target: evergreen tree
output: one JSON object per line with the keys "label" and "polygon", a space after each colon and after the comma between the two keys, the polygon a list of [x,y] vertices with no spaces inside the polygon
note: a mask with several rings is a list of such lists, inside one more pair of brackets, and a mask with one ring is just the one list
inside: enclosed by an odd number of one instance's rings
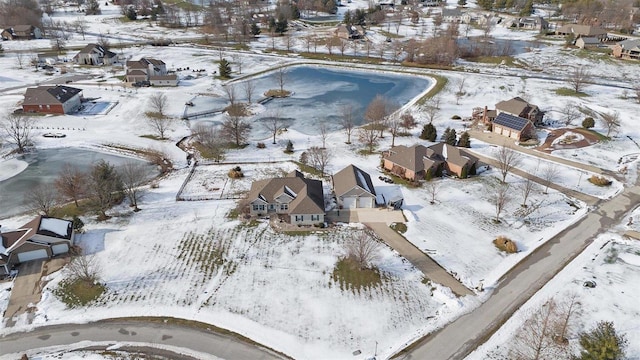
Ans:
{"label": "evergreen tree", "polygon": [[276,21],[274,17],[270,17],[268,23],[268,25],[269,31],[273,33],[275,31],[276,27]]}
{"label": "evergreen tree", "polygon": [[352,22],[357,25],[364,26],[366,23],[366,11],[362,9],[356,9],[354,16],[354,18]]}
{"label": "evergreen tree", "polygon": [[222,78],[229,78],[231,73],[231,67],[229,63],[226,59],[223,58],[220,62],[219,65],[219,76]]}
{"label": "evergreen tree", "polygon": [[436,129],[434,125],[430,123],[429,123],[425,125],[424,124],[420,137],[420,139],[427,140],[433,142],[437,139],[437,133]]}
{"label": "evergreen tree", "polygon": [[254,37],[259,35],[261,32],[261,30],[259,26],[255,22],[251,24],[250,32]]}
{"label": "evergreen tree", "polygon": [[442,139],[445,143],[450,145],[455,146],[456,142],[456,133],[455,129],[447,128],[443,134]]}
{"label": "evergreen tree", "polygon": [[616,333],[613,323],[608,321],[599,321],[591,331],[580,334],[579,343],[583,349],[578,359],[583,360],[621,360],[625,358],[625,350],[627,342],[625,337]]}
{"label": "evergreen tree", "polygon": [[291,140],[288,140],[285,151],[285,153],[289,153],[287,154],[293,153],[294,149],[294,146]]}
{"label": "evergreen tree", "polygon": [[471,142],[469,134],[465,131],[466,132],[463,132],[458,140],[457,145],[459,147],[470,148],[471,146]]}
{"label": "evergreen tree", "polygon": [[344,14],[343,19],[343,23],[347,25],[351,25],[352,21],[351,11],[349,10],[347,10]]}
{"label": "evergreen tree", "polygon": [[488,11],[488,10],[492,10],[494,0],[478,0],[477,3],[481,8]]}
{"label": "evergreen tree", "polygon": [[133,5],[131,5],[126,8],[126,12],[125,15],[129,20],[134,21],[137,19],[137,14],[135,9]]}
{"label": "evergreen tree", "polygon": [[280,17],[276,23],[275,26],[275,32],[281,35],[285,32],[287,31],[288,25],[287,19],[284,17]]}
{"label": "evergreen tree", "polygon": [[530,16],[533,12],[533,0],[527,0],[525,4],[523,9],[520,11],[519,15],[522,16]]}

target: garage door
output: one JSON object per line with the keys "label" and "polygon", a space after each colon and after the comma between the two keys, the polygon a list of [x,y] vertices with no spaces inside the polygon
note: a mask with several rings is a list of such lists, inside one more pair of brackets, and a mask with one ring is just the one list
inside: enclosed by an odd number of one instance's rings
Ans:
{"label": "garage door", "polygon": [[343,204],[343,208],[347,209],[352,208],[356,208],[357,203],[357,199],[354,197],[346,197],[345,199],[344,197],[342,204]]}
{"label": "garage door", "polygon": [[37,259],[41,259],[46,258],[48,257],[47,253],[45,249],[39,249],[18,254],[18,258],[19,262],[24,262]]}
{"label": "garage door", "polygon": [[52,246],[52,252],[54,255],[58,254],[62,254],[67,253],[69,249],[68,244],[58,244]]}
{"label": "garage door", "polygon": [[366,197],[362,197],[358,199],[359,204],[358,207],[361,208],[369,208],[373,207],[372,204],[372,198]]}

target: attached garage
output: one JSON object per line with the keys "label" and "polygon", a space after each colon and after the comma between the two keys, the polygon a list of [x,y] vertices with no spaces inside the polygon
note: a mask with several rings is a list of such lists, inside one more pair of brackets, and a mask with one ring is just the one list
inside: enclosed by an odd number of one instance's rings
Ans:
{"label": "attached garage", "polygon": [[57,244],[52,246],[52,252],[54,255],[66,253],[69,251],[69,247],[68,244],[64,243],[62,244]]}
{"label": "attached garage", "polygon": [[352,209],[357,207],[357,198],[355,197],[346,197],[342,199],[342,207],[345,209]]}
{"label": "attached garage", "polygon": [[29,251],[21,253],[18,254],[18,261],[21,262],[25,262],[33,260],[48,258],[47,250],[43,249],[39,249],[37,250]]}
{"label": "attached garage", "polygon": [[361,208],[373,208],[374,206],[374,198],[370,197],[360,197],[358,200],[358,207]]}

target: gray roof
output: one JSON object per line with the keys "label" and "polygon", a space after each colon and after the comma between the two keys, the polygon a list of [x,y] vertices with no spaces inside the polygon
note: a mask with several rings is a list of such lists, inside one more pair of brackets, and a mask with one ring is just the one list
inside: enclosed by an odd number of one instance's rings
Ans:
{"label": "gray roof", "polygon": [[617,43],[617,45],[619,45],[624,49],[630,50],[631,49],[640,49],[640,39],[629,39]]}
{"label": "gray roof", "polygon": [[575,24],[567,24],[559,28],[556,32],[558,33],[569,34],[569,33],[587,37],[592,36],[603,35],[607,35],[607,31],[601,28],[596,26]]}
{"label": "gray roof", "polygon": [[375,196],[375,189],[372,183],[370,175],[354,165],[350,165],[333,175],[333,182],[334,190],[337,196],[341,196],[356,187],[358,187],[367,192]]}
{"label": "gray roof", "polygon": [[23,105],[54,105],[63,104],[83,91],[80,89],[62,85],[56,85],[54,86],[40,86],[36,88],[29,88],[26,90]]}
{"label": "gray roof", "polygon": [[431,146],[428,149],[432,151],[431,158],[438,161],[444,161],[463,167],[469,163],[474,163],[478,161],[478,159],[467,151],[462,148],[454,146],[442,142]]}
{"label": "gray roof", "polygon": [[521,131],[526,127],[530,120],[509,114],[505,113],[501,113],[494,119],[493,123],[509,128],[514,130]]}
{"label": "gray roof", "polygon": [[288,177],[266,179],[254,181],[249,192],[248,197],[249,201],[260,199],[268,203],[275,203],[275,198],[283,194],[287,194],[294,199],[289,204],[288,214],[320,214],[324,213],[324,195],[321,181],[305,178],[303,174],[295,170],[286,176]]}
{"label": "gray roof", "polygon": [[158,75],[150,76],[149,79],[152,80],[177,80],[177,75],[175,74],[170,74],[166,75]]}
{"label": "gray roof", "polygon": [[585,44],[599,44],[600,42],[601,41],[597,38],[593,37],[582,37],[577,41],[581,41]]}
{"label": "gray roof", "polygon": [[408,147],[401,145],[393,147],[385,158],[402,167],[408,169],[417,173],[430,168],[435,164],[445,162],[453,163],[462,167],[470,162],[475,163],[478,159],[465,150],[442,142],[427,147],[418,144]]}
{"label": "gray roof", "polygon": [[442,11],[442,17],[449,16],[458,17],[463,15],[461,14],[463,14],[461,10],[457,8],[447,9],[449,8],[443,8]]}
{"label": "gray roof", "polygon": [[410,147],[402,145],[396,146],[391,149],[385,157],[385,158],[402,167],[413,171],[417,173],[426,169],[423,159],[427,158],[428,148],[422,145],[416,144]]}
{"label": "gray roof", "polygon": [[98,53],[103,57],[110,58],[116,56],[116,54],[106,49],[102,46],[97,44],[88,44],[78,53],[81,54],[88,54],[93,52],[97,52]]}

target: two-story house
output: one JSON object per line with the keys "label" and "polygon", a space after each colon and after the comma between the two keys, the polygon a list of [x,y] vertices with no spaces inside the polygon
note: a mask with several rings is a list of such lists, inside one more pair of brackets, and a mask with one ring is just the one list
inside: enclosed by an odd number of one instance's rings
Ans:
{"label": "two-story house", "polygon": [[145,82],[149,82],[150,85],[163,86],[177,86],[177,74],[170,74],[167,70],[166,64],[161,60],[150,58],[142,58],[139,60],[130,60],[126,62],[126,66],[125,81],[130,83]]}

